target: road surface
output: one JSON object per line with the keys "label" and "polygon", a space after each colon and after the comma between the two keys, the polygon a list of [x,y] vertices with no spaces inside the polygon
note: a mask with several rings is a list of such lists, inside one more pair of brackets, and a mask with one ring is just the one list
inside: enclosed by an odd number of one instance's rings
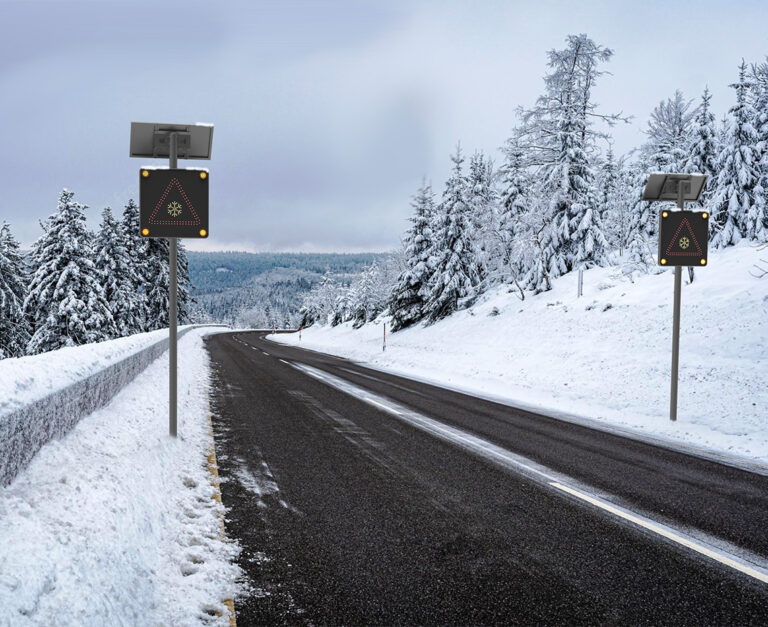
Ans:
{"label": "road surface", "polygon": [[768,623],[768,477],[359,366],[347,360],[273,343],[256,332],[215,335],[206,340],[213,366],[213,422],[228,534],[243,546],[240,562],[250,580],[250,595],[235,602],[239,624],[640,624],[738,625]]}

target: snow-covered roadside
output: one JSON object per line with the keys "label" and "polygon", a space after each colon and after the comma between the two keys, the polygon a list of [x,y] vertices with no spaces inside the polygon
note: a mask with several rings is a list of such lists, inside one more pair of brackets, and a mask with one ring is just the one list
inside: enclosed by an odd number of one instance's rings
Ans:
{"label": "snow-covered roadside", "polygon": [[193,329],[179,341],[179,439],[173,440],[167,435],[167,358],[159,358],[105,407],[82,420],[67,436],[43,447],[26,470],[0,492],[0,625],[229,625],[224,599],[233,598],[237,590],[236,546],[221,539],[219,517],[224,509],[215,501],[206,459],[212,442],[209,427],[209,361],[201,339],[213,329]]}
{"label": "snow-covered roadside", "polygon": [[672,272],[636,277],[633,285],[614,268],[597,268],[584,273],[584,296],[577,298],[576,272],[554,281],[553,291],[522,300],[502,287],[487,294],[474,307],[428,327],[418,326],[387,335],[387,351],[382,353],[382,325],[370,323],[355,331],[349,323],[334,328],[313,326],[299,334],[273,335],[269,339],[347,357],[390,371],[558,414],[601,421],[640,433],[768,462],[768,295],[768,280],[751,277],[748,271],[761,255],[755,248],[746,243],[721,251],[710,252],[709,266],[697,270],[693,285],[684,281],[682,299],[680,381],[678,422],[672,424],[668,418],[673,282]]}
{"label": "snow-covered roadside", "polygon": [[151,345],[168,337],[168,329],[164,329],[97,343],[63,348],[40,355],[0,360],[0,415],[4,414],[45,396],[83,379]]}

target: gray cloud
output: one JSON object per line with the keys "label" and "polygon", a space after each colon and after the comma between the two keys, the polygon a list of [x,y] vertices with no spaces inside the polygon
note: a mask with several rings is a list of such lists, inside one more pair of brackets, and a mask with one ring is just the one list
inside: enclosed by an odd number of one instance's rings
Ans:
{"label": "gray cloud", "polygon": [[[652,106],[678,89],[695,98],[708,83],[720,115],[731,103],[730,88],[739,59],[762,60],[768,48],[763,28],[768,11],[759,3],[733,5],[650,2],[641,4],[548,2],[526,3],[494,2],[478,3],[260,2],[229,3],[132,1],[0,3],[0,117],[3,121],[3,146],[0,155],[3,189],[0,213],[26,245],[39,235],[38,221],[53,212],[59,189],[67,185],[90,207],[93,227],[103,206],[120,207],[130,196],[137,197],[139,161],[127,158],[130,120],[215,123],[213,161],[200,163],[212,169],[211,240],[193,246],[285,250],[382,250],[396,246],[407,223],[410,196],[424,174],[439,187],[450,166],[447,156],[459,139],[467,150],[482,149],[494,155],[515,122],[515,107],[530,104],[539,93],[548,49],[561,46],[568,32],[585,32],[617,52],[595,94],[604,108],[636,115],[635,124],[614,130],[617,150],[625,151],[643,140],[642,129]],[[681,42],[678,24],[688,25]]]}

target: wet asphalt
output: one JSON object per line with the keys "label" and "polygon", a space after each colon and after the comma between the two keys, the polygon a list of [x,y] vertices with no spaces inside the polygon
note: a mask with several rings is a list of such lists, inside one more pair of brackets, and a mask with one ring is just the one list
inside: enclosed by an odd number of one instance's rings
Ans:
{"label": "wet asphalt", "polygon": [[235,600],[238,625],[305,624],[325,625],[614,624],[735,625],[768,624],[768,586],[740,573],[408,425],[380,409],[305,374],[280,360],[310,365],[450,425],[457,426],[589,486],[599,495],[679,529],[700,532],[768,558],[768,478],[729,466],[362,367],[346,360],[269,342],[257,333],[218,334],[206,340],[213,367],[214,430],[228,534],[243,547],[239,562],[247,575],[248,593]]}

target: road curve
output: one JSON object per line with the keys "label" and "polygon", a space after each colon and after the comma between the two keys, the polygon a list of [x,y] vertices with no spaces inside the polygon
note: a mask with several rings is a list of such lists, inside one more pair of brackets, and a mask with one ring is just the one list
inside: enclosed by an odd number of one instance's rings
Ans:
{"label": "road curve", "polygon": [[[531,478],[439,438],[393,416],[386,403],[394,403],[531,462],[588,489],[590,494],[711,544],[745,551],[750,560],[768,561],[768,536],[765,532],[768,478],[738,469],[373,370],[342,359],[269,342],[256,332],[213,335],[207,342],[214,370],[214,427],[228,531],[244,548],[240,560],[253,590],[236,603],[239,624],[637,624],[747,624],[768,622],[768,586],[763,582]],[[347,393],[296,368],[306,365],[356,387]],[[381,407],[364,399],[369,393],[385,400]]]}

